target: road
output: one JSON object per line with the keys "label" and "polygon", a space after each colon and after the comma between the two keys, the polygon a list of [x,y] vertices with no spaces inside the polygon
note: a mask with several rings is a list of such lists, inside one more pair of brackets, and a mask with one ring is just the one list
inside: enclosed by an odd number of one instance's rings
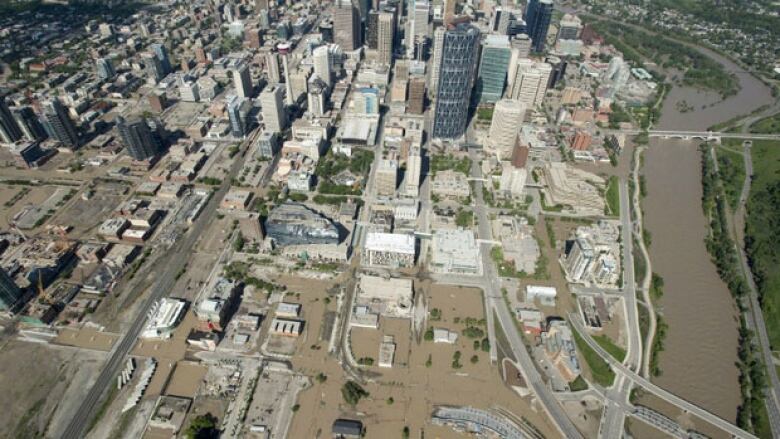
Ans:
{"label": "road", "polygon": [[[734,132],[692,131],[651,130],[647,131],[649,137],[678,138],[701,138],[705,139],[714,138],[734,138],[754,140],[780,140],[780,134],[757,134]],[[633,129],[627,130],[601,130],[606,134],[616,134],[620,133],[628,135],[637,135],[643,133],[643,130]]]}
{"label": "road", "polygon": [[184,268],[192,253],[195,245],[213,219],[220,201],[228,190],[232,179],[241,168],[243,161],[243,154],[239,154],[234,162],[229,173],[217,191],[211,198],[193,227],[189,231],[185,237],[170,250],[170,256],[166,257],[165,269],[153,286],[149,295],[138,310],[134,320],[128,329],[113,349],[101,372],[68,425],[60,437],[64,439],[81,439],[86,435],[86,430],[99,407],[100,402],[108,386],[112,384],[117,373],[124,364],[125,358],[134,345],[138,336],[146,322],[148,312],[154,303],[168,294],[172,289],[177,279],[177,274]]}
{"label": "road", "polygon": [[[492,247],[489,243],[484,243],[479,246],[482,260],[487,320],[489,328],[494,326],[490,316],[494,313],[505,335],[521,372],[526,382],[534,393],[552,422],[566,438],[578,438],[582,436],[568,417],[541,376],[522,339],[518,332],[514,318],[502,296],[500,279],[491,258],[490,251]],[[492,241],[492,233],[487,211],[482,194],[482,182],[478,180],[474,182],[474,208],[478,221],[478,228],[479,238],[488,241]],[[471,149],[472,167],[472,177],[481,178],[481,171],[475,151]]]}
{"label": "road", "polygon": [[626,378],[647,391],[682,410],[700,418],[705,421],[726,432],[733,437],[744,439],[755,439],[755,436],[741,429],[730,422],[657,386],[634,372],[615,359],[593,340],[585,330],[580,319],[577,316],[569,320],[573,326],[582,336],[583,340],[605,360],[616,374],[616,379],[622,375]]}
{"label": "road", "polygon": [[[634,223],[633,233],[630,246],[633,246],[633,238],[637,238],[636,239],[645,262],[644,276],[641,289],[648,316],[648,327],[644,347],[644,352],[642,359],[641,375],[649,379],[650,371],[649,367],[652,354],[652,348],[657,326],[657,321],[654,306],[652,303],[649,292],[652,278],[652,263],[644,239],[643,213],[641,209],[639,171],[642,150],[639,146],[635,152],[634,167],[632,171],[632,176],[633,184],[635,189],[633,194],[632,203],[637,217]],[[624,200],[623,193],[621,190],[621,207]]]}
{"label": "road", "polygon": [[[623,362],[630,370],[639,370],[642,357],[642,345],[636,297],[635,278],[633,256],[633,230],[630,212],[628,189],[626,181],[622,179],[619,186],[620,206],[620,217],[622,232],[623,252],[623,301],[626,318],[626,328],[628,332],[628,339],[626,356]],[[605,403],[599,431],[599,437],[606,438],[620,438],[624,430],[626,412],[615,401],[628,403],[633,382],[618,374],[613,384],[607,391],[608,398]]]}

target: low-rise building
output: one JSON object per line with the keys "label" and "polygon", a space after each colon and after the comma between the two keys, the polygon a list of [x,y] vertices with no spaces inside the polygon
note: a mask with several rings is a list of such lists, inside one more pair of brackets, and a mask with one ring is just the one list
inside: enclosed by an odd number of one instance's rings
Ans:
{"label": "low-rise building", "polygon": [[456,229],[440,229],[433,233],[431,248],[431,260],[430,267],[432,271],[439,273],[480,275],[482,272],[482,267],[479,247],[472,232],[468,230]]}
{"label": "low-rise building", "polygon": [[389,233],[369,232],[366,236],[364,251],[362,255],[362,261],[364,265],[373,266],[402,267],[410,267],[414,265],[416,252],[416,240],[414,236],[410,234],[397,234]]}

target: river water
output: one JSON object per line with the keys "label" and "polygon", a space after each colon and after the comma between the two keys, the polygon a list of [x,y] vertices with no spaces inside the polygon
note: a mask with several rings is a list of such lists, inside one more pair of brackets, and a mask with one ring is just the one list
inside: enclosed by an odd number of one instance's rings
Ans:
{"label": "river water", "polygon": [[[649,250],[653,268],[665,280],[665,294],[660,303],[662,315],[668,326],[665,348],[660,357],[661,376],[655,380],[658,384],[681,397],[700,405],[734,423],[740,399],[736,363],[738,328],[737,312],[727,287],[719,278],[704,244],[706,222],[701,207],[700,155],[697,149],[699,141],[651,139],[650,147],[645,153],[644,173],[646,177],[648,194],[644,202],[645,225],[652,235],[652,243]],[[772,102],[770,91],[765,85],[725,58],[707,49],[707,53],[740,78],[741,90],[737,95],[719,102],[720,96],[686,87],[674,87],[664,104],[658,129],[699,131],[736,116],[749,113],[758,107]],[[685,113],[678,112],[675,104],[683,99],[695,109]]]}

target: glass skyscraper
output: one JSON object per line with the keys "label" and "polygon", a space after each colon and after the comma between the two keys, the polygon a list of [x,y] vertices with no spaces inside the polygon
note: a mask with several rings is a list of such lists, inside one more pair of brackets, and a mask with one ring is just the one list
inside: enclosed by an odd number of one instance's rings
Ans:
{"label": "glass skyscraper", "polygon": [[436,98],[433,131],[433,138],[450,139],[457,139],[465,133],[472,88],[474,84],[480,36],[479,29],[469,24],[461,23],[454,28],[446,31],[443,36],[441,57]]}
{"label": "glass skyscraper", "polygon": [[527,26],[528,34],[532,41],[532,47],[533,51],[538,53],[544,51],[548,30],[551,22],[553,11],[553,0],[529,0],[528,6],[526,10],[525,18]]}
{"label": "glass skyscraper", "polygon": [[481,59],[476,87],[476,92],[480,103],[494,103],[502,98],[511,55],[511,46],[508,37],[503,35],[489,35],[483,42]]}
{"label": "glass skyscraper", "polygon": [[4,269],[0,268],[0,309],[5,310],[12,309],[22,297],[23,292],[15,283],[13,279],[6,273]]}
{"label": "glass skyscraper", "polygon": [[134,160],[141,161],[151,158],[158,154],[159,150],[159,144],[145,120],[141,117],[127,122],[122,116],[116,117],[116,126],[123,143],[126,148],[128,153]]}

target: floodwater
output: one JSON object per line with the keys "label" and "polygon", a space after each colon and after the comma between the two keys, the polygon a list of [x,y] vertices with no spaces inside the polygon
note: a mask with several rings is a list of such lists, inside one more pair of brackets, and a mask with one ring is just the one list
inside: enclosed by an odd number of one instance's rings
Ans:
{"label": "floodwater", "polygon": [[[733,422],[740,399],[736,363],[737,357],[738,321],[734,302],[726,286],[719,277],[704,244],[707,223],[701,208],[700,154],[697,149],[699,141],[652,139],[644,163],[648,194],[644,202],[645,226],[652,234],[652,243],[649,250],[654,271],[664,277],[665,293],[660,303],[662,315],[668,326],[665,348],[660,357],[661,376],[655,380],[662,387]],[[739,78],[741,87],[738,94],[722,101],[717,94],[703,92],[687,87],[674,87],[665,101],[658,129],[669,130],[702,131],[713,125],[750,112],[761,106],[772,102],[770,91],[765,85],[732,62],[709,50],[701,49]],[[680,112],[677,103],[684,100],[693,111]]]}
{"label": "floodwater", "polygon": [[[706,92],[689,87],[673,87],[665,100],[661,118],[658,125],[658,129],[669,130],[699,131],[737,116],[746,115],[762,106],[772,104],[774,100],[771,95],[771,90],[757,78],[746,72],[739,65],[708,49],[699,48],[702,52],[723,65],[725,70],[737,76],[741,86],[739,93],[722,101],[718,93]],[[683,101],[693,108],[691,112],[680,112],[676,105]]]}
{"label": "floodwater", "polygon": [[695,141],[653,140],[646,154],[644,169],[647,180],[648,195],[643,204],[646,228],[651,232],[652,242],[649,250],[654,272],[658,273],[664,278],[665,292],[660,304],[663,318],[668,325],[664,351],[660,355],[661,376],[654,381],[664,388],[733,422],[739,401],[738,371],[736,367],[738,327],[733,300],[725,284],[720,280],[704,244],[706,221],[701,209],[700,156]]}

